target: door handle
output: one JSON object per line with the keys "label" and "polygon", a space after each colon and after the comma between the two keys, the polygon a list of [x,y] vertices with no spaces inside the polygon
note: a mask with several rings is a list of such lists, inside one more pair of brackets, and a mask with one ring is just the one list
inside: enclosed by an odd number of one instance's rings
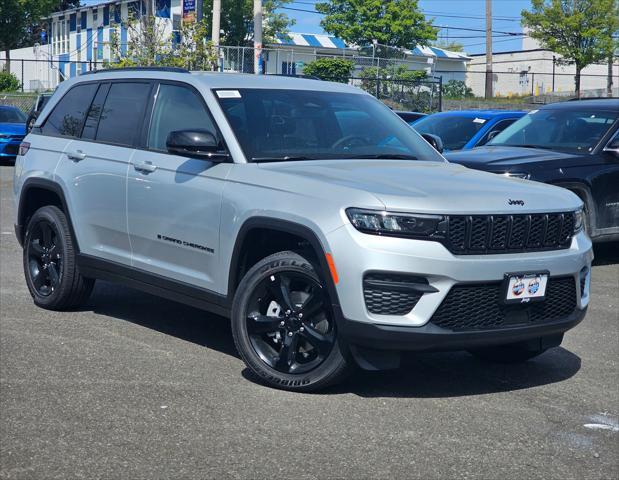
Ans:
{"label": "door handle", "polygon": [[74,151],[66,152],[67,157],[72,160],[76,162],[83,160],[86,158],[86,154],[81,151],[82,150],[76,150],[78,151]]}
{"label": "door handle", "polygon": [[157,166],[152,164],[152,162],[148,161],[144,161],[146,162],[142,162],[134,163],[134,169],[140,172],[145,173],[149,173],[154,172],[157,168]]}

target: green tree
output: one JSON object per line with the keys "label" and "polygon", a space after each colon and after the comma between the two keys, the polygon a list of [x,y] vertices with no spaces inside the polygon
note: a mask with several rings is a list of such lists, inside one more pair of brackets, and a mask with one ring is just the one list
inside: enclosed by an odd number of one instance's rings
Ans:
{"label": "green tree", "polygon": [[418,0],[329,0],[331,1],[317,3],[315,9],[326,16],[320,21],[323,29],[349,43],[361,46],[370,44],[374,41],[391,47],[406,48],[413,48],[417,45],[427,45],[436,39],[437,30],[432,25],[419,10]]}
{"label": "green tree", "polygon": [[320,58],[305,65],[303,69],[303,74],[309,76],[314,76],[320,79],[334,81],[342,83],[347,83],[352,74],[354,67],[354,63],[353,61],[338,57],[329,57],[325,58]]}
{"label": "green tree", "polygon": [[17,77],[12,73],[5,70],[0,70],[0,92],[10,92],[17,91],[21,88],[21,84]]}
{"label": "green tree", "polygon": [[456,41],[452,41],[440,40],[441,41],[434,42],[433,45],[435,47],[450,51],[457,52],[464,52],[464,46],[460,43]]}
{"label": "green tree", "polygon": [[70,8],[79,5],[79,0],[0,0],[0,48],[5,52],[6,64],[6,69],[10,71],[10,50],[13,49],[33,45],[36,40],[36,35],[40,28],[41,19],[45,17],[54,11],[58,11],[64,8]]}
{"label": "green tree", "polygon": [[[253,0],[226,0],[222,2],[221,21],[220,19],[222,33],[221,44],[235,46],[253,46]],[[263,44],[274,43],[276,34],[287,34],[290,26],[294,24],[294,20],[290,18],[284,13],[276,12],[279,8],[292,2],[294,0],[263,0]],[[203,0],[203,10],[205,17],[210,18],[212,10],[212,0]]]}
{"label": "green tree", "polygon": [[580,97],[581,83],[581,72],[584,67],[593,63],[608,60],[618,43],[613,39],[613,35],[619,28],[619,3],[615,0],[531,0],[531,11],[522,11],[522,24],[530,29],[529,35],[540,43],[542,47],[557,53],[561,55],[566,63],[574,64],[576,69],[575,84],[576,95]]}
{"label": "green tree", "polygon": [[452,79],[442,86],[442,90],[443,96],[447,98],[454,99],[469,98],[474,96],[472,89],[466,85],[464,81]]}

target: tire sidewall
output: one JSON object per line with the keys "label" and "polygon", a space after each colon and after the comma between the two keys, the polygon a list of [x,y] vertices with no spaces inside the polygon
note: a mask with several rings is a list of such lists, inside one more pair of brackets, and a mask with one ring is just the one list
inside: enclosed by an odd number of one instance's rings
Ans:
{"label": "tire sidewall", "polygon": [[[290,390],[310,390],[318,388],[320,384],[326,384],[343,366],[345,360],[339,340],[336,323],[334,324],[336,340],[332,349],[327,358],[318,366],[311,371],[298,374],[287,374],[276,370],[265,364],[255,351],[251,342],[246,328],[247,304],[256,287],[266,278],[270,275],[285,271],[297,272],[310,276],[325,288],[322,282],[309,261],[292,252],[279,255],[273,255],[261,261],[249,270],[239,285],[235,294],[232,311],[232,331],[237,348],[243,359],[250,368],[263,382],[275,387]],[[325,289],[325,296],[329,296]],[[331,316],[334,322],[332,311]]]}
{"label": "tire sidewall", "polygon": [[[73,260],[70,256],[72,253],[72,246],[68,242],[70,234],[65,223],[60,215],[63,215],[61,211],[55,207],[51,206],[46,206],[36,211],[28,223],[24,239],[23,260],[24,273],[26,278],[26,282],[31,295],[37,305],[45,307],[52,307],[56,305],[60,299],[66,295],[66,291],[72,284],[72,273],[70,266]],[[46,296],[40,295],[34,286],[30,274],[28,254],[33,227],[39,222],[44,220],[54,225],[57,233],[57,239],[58,245],[61,249],[62,261],[62,270],[59,285],[50,295]]]}

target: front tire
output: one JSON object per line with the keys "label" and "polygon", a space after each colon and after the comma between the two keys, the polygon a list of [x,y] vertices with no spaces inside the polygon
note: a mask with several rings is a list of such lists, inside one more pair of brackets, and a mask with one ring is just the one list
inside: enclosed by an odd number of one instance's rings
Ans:
{"label": "front tire", "polygon": [[45,206],[36,211],[28,223],[26,231],[23,252],[23,266],[27,285],[35,304],[40,307],[52,310],[62,310],[77,307],[86,301],[91,292],[94,285],[94,280],[85,278],[80,274],[76,262],[76,250],[66,216],[60,209],[54,206]]}
{"label": "front tire", "polygon": [[232,331],[236,347],[247,366],[261,381],[272,387],[294,391],[314,391],[339,382],[348,374],[350,365],[339,344],[337,327],[323,283],[310,262],[305,258],[293,252],[287,251],[274,254],[260,261],[249,270],[239,285],[234,298],[232,312]]}

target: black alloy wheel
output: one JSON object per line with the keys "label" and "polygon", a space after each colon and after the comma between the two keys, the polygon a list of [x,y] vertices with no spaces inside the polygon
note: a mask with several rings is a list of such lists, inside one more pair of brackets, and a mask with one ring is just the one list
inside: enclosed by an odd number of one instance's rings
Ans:
{"label": "black alloy wheel", "polygon": [[285,271],[272,274],[259,283],[249,305],[247,319],[247,328],[252,346],[261,359],[270,367],[284,373],[304,373],[316,368],[327,358],[335,342],[335,326],[328,313],[326,306],[326,298],[322,287],[315,278],[296,272]]}
{"label": "black alloy wheel", "polygon": [[59,233],[55,225],[46,220],[42,219],[31,227],[31,233],[28,240],[27,251],[28,270],[33,287],[40,296],[46,297],[52,294],[58,287],[62,279],[64,269],[63,266],[63,257],[62,246],[59,240]]}

